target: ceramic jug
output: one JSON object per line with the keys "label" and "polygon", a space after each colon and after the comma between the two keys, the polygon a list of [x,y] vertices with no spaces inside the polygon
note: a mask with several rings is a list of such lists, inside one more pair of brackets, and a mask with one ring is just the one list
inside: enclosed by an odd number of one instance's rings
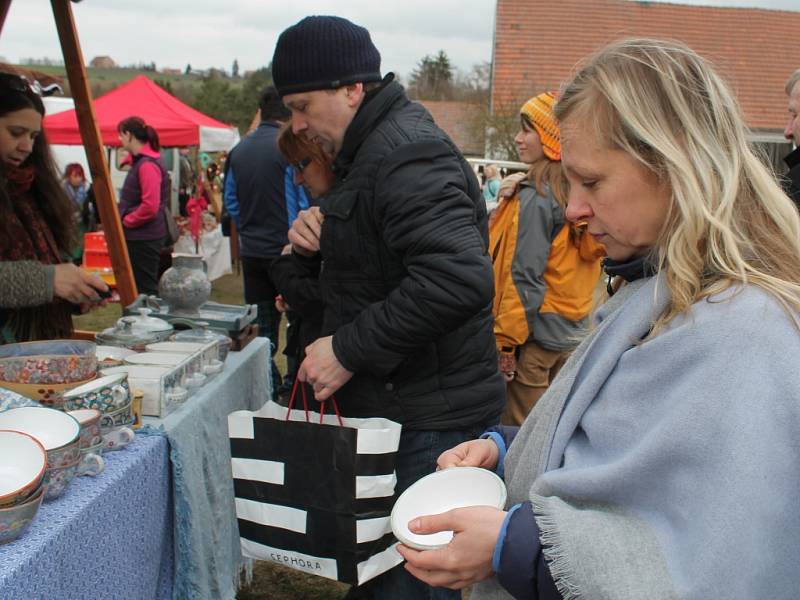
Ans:
{"label": "ceramic jug", "polygon": [[198,308],[208,300],[211,290],[211,284],[207,276],[207,267],[201,255],[195,254],[172,253],[172,267],[166,270],[160,279],[158,287],[159,295],[169,306],[171,312],[196,313]]}

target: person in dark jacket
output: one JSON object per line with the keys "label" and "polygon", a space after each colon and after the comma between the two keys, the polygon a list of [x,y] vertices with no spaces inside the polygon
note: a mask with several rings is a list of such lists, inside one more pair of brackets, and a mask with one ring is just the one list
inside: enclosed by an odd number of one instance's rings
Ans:
{"label": "person in dark jacket", "polygon": [[[305,356],[305,347],[314,342],[319,336],[322,324],[323,308],[319,283],[319,262],[304,260],[291,252],[291,246],[287,244],[281,256],[273,262],[270,274],[280,295],[276,300],[276,308],[287,315],[286,342],[284,352],[287,358],[287,379],[293,383],[298,368]],[[317,145],[302,136],[295,135],[290,125],[282,128],[278,138],[278,146],[282,154],[293,166],[295,184],[303,186],[311,197],[310,202],[316,205],[316,200],[330,189],[336,179],[332,169],[332,158]]]}
{"label": "person in dark jacket", "polygon": [[[280,125],[289,115],[273,86],[263,90],[259,103],[262,119],[258,128],[243,139],[231,152],[226,162],[226,174],[224,180],[224,203],[239,232],[241,262],[243,268],[245,302],[258,306],[259,335],[270,339],[273,356],[276,350],[281,316],[274,304],[277,291],[269,273],[271,265],[288,242],[287,232],[299,209],[309,207],[303,190],[294,184],[292,169],[278,149],[276,141]],[[273,395],[277,394],[282,379],[273,359],[271,365]]]}
{"label": "person in dark jacket", "polygon": [[787,82],[785,90],[789,99],[788,108],[789,118],[784,131],[784,136],[795,144],[795,149],[784,158],[789,170],[784,181],[784,189],[800,209],[800,119],[797,114],[800,110],[800,69],[796,69],[792,74]]}
{"label": "person in dark jacket", "polygon": [[139,294],[157,295],[160,255],[167,239],[167,228],[165,212],[170,193],[168,172],[159,152],[160,146],[157,132],[140,117],[132,116],[121,121],[117,127],[122,148],[130,153],[132,164],[126,176],[120,196],[119,210],[135,282]]}
{"label": "person in dark jacket", "polygon": [[[475,174],[450,139],[435,124],[423,106],[411,102],[392,75],[380,76],[380,56],[367,30],[340,17],[307,17],[280,35],[273,58],[273,78],[286,106],[291,110],[293,131],[322,146],[334,157],[335,186],[320,200],[320,210],[301,212],[289,234],[295,253],[323,262],[320,277],[324,310],[321,338],[309,346],[297,377],[312,384],[317,401],[335,394],[343,415],[357,417],[385,417],[404,424],[396,461],[397,494],[436,468],[435,457],[451,443],[459,443],[498,419],[504,403],[504,384],[496,365],[491,309],[493,282],[491,262],[487,254],[488,235],[486,209]],[[454,591],[429,588],[399,567],[370,582],[374,598],[461,597]]]}

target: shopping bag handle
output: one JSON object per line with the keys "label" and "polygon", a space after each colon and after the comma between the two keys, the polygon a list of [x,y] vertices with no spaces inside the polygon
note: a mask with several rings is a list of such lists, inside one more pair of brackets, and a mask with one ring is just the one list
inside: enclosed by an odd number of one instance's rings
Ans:
{"label": "shopping bag handle", "polygon": [[[309,415],[308,402],[306,392],[306,386],[300,383],[299,378],[295,377],[288,404],[288,408],[285,420],[288,421],[295,401],[298,386],[300,387],[302,400],[306,419],[306,423],[310,421]],[[332,405],[340,426],[344,426],[335,397],[332,395],[330,398]],[[320,401],[320,424],[322,424],[325,412],[326,401]]]}

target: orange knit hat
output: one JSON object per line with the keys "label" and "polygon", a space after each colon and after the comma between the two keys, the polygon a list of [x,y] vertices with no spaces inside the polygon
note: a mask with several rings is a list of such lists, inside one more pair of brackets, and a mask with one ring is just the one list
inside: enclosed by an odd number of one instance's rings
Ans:
{"label": "orange knit hat", "polygon": [[553,111],[553,107],[556,102],[556,95],[552,92],[544,92],[528,100],[520,109],[520,113],[526,116],[533,125],[541,140],[544,153],[549,159],[557,161],[561,159],[560,132]]}

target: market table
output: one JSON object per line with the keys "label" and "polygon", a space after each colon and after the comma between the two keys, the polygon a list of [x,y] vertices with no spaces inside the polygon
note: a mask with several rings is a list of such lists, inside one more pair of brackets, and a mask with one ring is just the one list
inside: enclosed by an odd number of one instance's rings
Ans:
{"label": "market table", "polygon": [[43,503],[33,523],[22,537],[0,548],[0,598],[7,600],[23,600],[65,598],[97,599],[120,598],[171,598],[173,567],[172,532],[173,523],[166,438],[161,436],[142,436],[123,450],[105,453],[106,469],[99,477],[77,477],[57,500]]}
{"label": "market table", "polygon": [[59,499],[44,504],[26,535],[0,548],[0,596],[3,600],[67,598],[96,599],[174,598],[179,599],[235,598],[242,561],[234,506],[226,416],[236,410],[252,410],[262,405],[269,395],[267,340],[257,337],[242,352],[230,352],[224,371],[165,419],[145,419],[146,427],[127,448],[103,454],[107,469],[96,478],[78,477]]}

